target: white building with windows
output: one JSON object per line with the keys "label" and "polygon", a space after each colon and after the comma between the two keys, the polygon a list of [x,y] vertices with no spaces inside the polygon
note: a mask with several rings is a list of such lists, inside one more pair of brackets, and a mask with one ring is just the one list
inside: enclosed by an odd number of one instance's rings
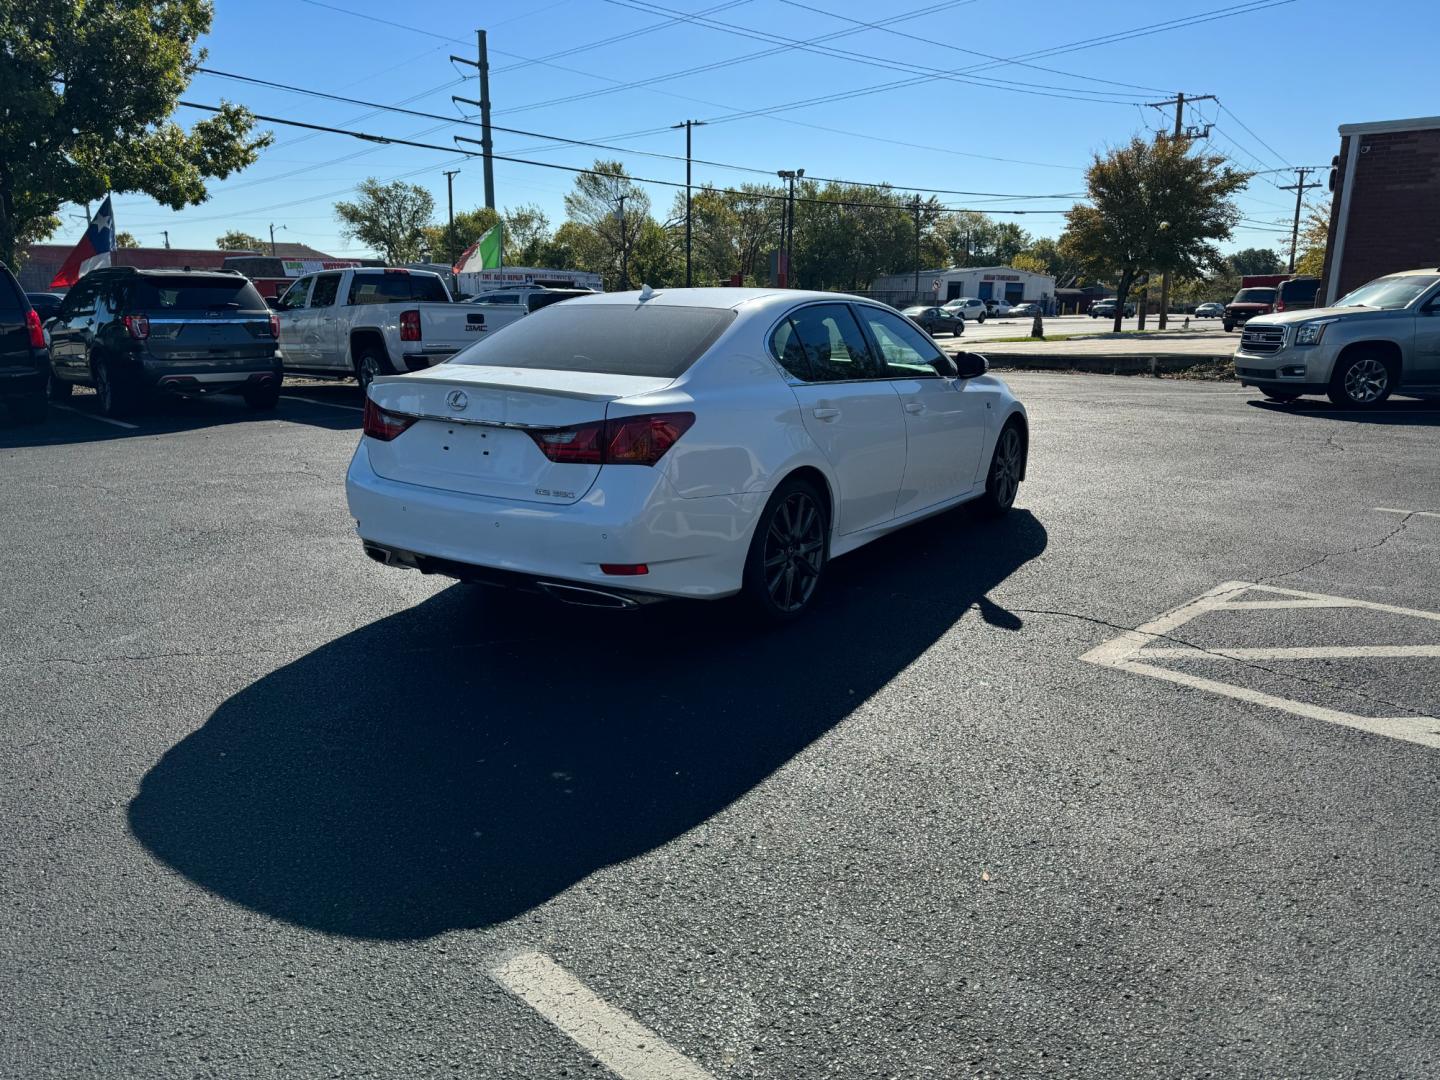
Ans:
{"label": "white building with windows", "polygon": [[989,266],[922,270],[919,275],[920,292],[917,297],[914,272],[880,276],[872,282],[868,295],[881,301],[902,306],[915,303],[942,304],[955,298],[1002,299],[1011,304],[1034,302],[1048,306],[1055,296],[1056,282],[1054,277],[1004,266]]}

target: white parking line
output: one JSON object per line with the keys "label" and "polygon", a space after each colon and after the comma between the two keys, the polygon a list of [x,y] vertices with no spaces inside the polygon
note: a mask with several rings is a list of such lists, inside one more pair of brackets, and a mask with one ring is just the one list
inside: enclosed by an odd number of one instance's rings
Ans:
{"label": "white parking line", "polygon": [[138,429],[138,425],[91,413],[73,406],[60,404],[52,401],[50,407],[69,412],[118,427],[133,430]]}
{"label": "white parking line", "polygon": [[[1429,621],[1440,621],[1440,613],[1232,580],[1084,654],[1080,660],[1170,682],[1305,717],[1440,749],[1440,721],[1433,717],[1366,717],[1146,663],[1146,659],[1267,659],[1280,660],[1353,658],[1370,656],[1428,658],[1440,655],[1440,645],[1273,648],[1222,648],[1169,647],[1165,639],[1182,626],[1204,614],[1219,611],[1249,611],[1283,608],[1361,608]],[[1271,601],[1243,601],[1237,597],[1252,591],[1281,595],[1287,599]]]}
{"label": "white parking line", "polygon": [[286,400],[306,403],[319,406],[352,411],[363,411],[362,407],[353,406],[336,403],[326,402],[290,395],[280,395]]}
{"label": "white parking line", "polygon": [[540,952],[528,951],[512,956],[491,970],[491,976],[623,1080],[714,1080],[713,1075],[683,1055],[622,1010],[606,1003],[559,965]]}
{"label": "white parking line", "polygon": [[1374,512],[1404,515],[1411,516],[1409,515],[1431,518],[1440,518],[1440,512],[1417,510],[1409,510],[1393,508],[1377,507],[1373,508]]}

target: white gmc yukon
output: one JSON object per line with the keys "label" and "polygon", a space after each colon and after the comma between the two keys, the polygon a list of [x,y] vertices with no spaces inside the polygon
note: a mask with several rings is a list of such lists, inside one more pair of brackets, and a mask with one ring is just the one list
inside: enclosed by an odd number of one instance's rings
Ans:
{"label": "white gmc yukon", "polygon": [[356,268],[315,273],[297,280],[276,302],[285,371],[297,374],[355,378],[364,390],[376,376],[419,370],[443,362],[492,329],[484,307],[453,301],[441,277],[435,273],[389,268]]}

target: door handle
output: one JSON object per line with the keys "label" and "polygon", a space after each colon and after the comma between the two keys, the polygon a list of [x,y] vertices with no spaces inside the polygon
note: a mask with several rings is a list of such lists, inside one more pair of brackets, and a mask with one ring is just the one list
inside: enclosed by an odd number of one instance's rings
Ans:
{"label": "door handle", "polygon": [[832,420],[839,417],[840,410],[833,408],[816,408],[812,410],[812,414],[816,419],[825,420]]}
{"label": "door handle", "polygon": [[904,409],[907,413],[916,414],[923,412],[926,406],[920,402],[908,402],[904,404]]}

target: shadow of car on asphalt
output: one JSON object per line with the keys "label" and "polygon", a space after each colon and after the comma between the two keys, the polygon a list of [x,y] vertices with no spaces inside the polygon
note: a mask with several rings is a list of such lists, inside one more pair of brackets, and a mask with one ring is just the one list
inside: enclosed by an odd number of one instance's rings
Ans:
{"label": "shadow of car on asphalt", "polygon": [[100,416],[96,396],[82,391],[51,409],[46,423],[17,424],[0,408],[0,449],[112,441],[276,420],[333,430],[360,430],[363,398],[353,384],[295,385],[285,383],[278,407],[267,410],[251,410],[237,394],[191,397],[160,393],[147,400],[135,413],[122,418],[124,426],[117,425]]}
{"label": "shadow of car on asphalt", "polygon": [[1282,402],[1253,398],[1246,401],[1249,406],[1265,411],[1292,415],[1299,418],[1395,426],[1419,426],[1440,425],[1440,399],[1390,399],[1377,406],[1362,408],[1338,406],[1326,400],[1301,398],[1291,402]]}
{"label": "shadow of car on asphalt", "polygon": [[174,747],[147,773],[128,811],[131,831],[155,857],[209,891],[248,908],[319,931],[371,939],[411,939],[500,923],[542,904],[598,869],[644,854],[693,829],[741,797],[849,715],[972,611],[995,627],[1017,631],[1022,622],[986,595],[1047,546],[1044,526],[1026,510],[992,521],[964,507],[873,544],[834,564],[827,590],[808,617],[784,628],[756,629],[732,603],[659,605],[624,615],[571,608],[461,585],[337,639],[260,679],[222,704],[203,726]]}

